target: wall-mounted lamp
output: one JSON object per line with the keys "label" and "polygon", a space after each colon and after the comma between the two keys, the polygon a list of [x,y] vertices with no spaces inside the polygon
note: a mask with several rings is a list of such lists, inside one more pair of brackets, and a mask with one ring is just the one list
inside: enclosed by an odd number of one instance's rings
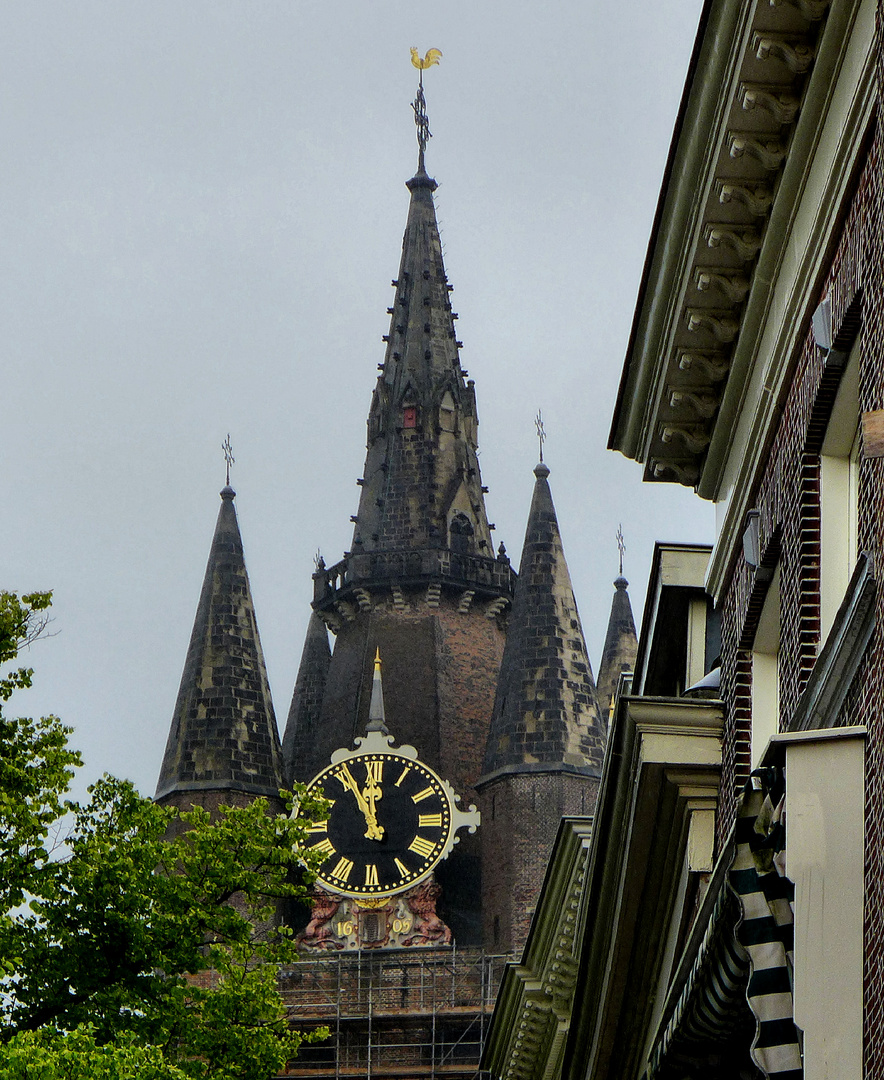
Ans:
{"label": "wall-mounted lamp", "polygon": [[760,522],[760,512],[756,509],[752,509],[747,512],[743,536],[743,552],[746,563],[753,568],[757,568],[761,561]]}
{"label": "wall-mounted lamp", "polygon": [[837,370],[843,368],[846,363],[848,354],[833,347],[834,340],[833,335],[831,301],[827,296],[817,307],[812,317],[812,331],[815,343],[819,350],[825,354],[824,362],[827,369]]}
{"label": "wall-mounted lamp", "polygon": [[812,316],[812,330],[815,343],[819,349],[826,352],[831,349],[833,340],[832,327],[831,300],[827,296],[817,307]]}

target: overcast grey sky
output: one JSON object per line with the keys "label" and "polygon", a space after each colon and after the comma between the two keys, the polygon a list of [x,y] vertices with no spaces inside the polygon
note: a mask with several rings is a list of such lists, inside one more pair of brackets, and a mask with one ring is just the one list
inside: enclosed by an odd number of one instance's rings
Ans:
{"label": "overcast grey sky", "polygon": [[284,725],[308,616],[314,552],[334,562],[349,544],[364,456],[365,421],[388,318],[416,152],[411,106],[416,84],[408,47],[441,48],[444,60],[424,80],[432,131],[426,166],[439,182],[437,207],[466,366],[476,382],[488,514],[517,564],[538,454],[532,417],[543,409],[553,494],[593,664],[597,667],[617,567],[616,528],[621,521],[628,545],[625,568],[638,621],[654,539],[709,541],[713,513],[691,493],[670,485],[642,485],[640,467],[604,449],[668,145],[701,8],[701,0],[504,2],[500,0],[297,2],[293,0],[91,0],[8,3],[0,7],[0,336],[2,382],[0,588],[55,589],[53,636],[30,650],[36,688],[14,699],[13,712],[57,714],[73,726],[86,759],[84,782],[109,769],[153,793],[225,477],[220,444],[229,430],[236,455],[233,483],[277,717]]}

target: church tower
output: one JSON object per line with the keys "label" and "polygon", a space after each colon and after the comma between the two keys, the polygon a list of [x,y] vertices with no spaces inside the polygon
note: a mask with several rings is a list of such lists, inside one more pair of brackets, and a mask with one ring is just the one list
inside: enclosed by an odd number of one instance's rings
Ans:
{"label": "church tower", "polygon": [[[419,150],[417,173],[407,182],[409,205],[384,354],[368,409],[366,454],[350,548],[332,565],[317,559],[311,613],[281,747],[276,727],[230,486],[225,488],[156,797],[179,808],[240,804],[262,794],[272,800],[294,780],[329,798],[329,814],[310,831],[323,855],[307,919],[285,914],[298,932],[299,959],[278,976],[293,1022],[305,1030],[330,1029],[328,1041],[304,1047],[286,1075],[326,1080],[343,1075],[474,1077],[503,964],[522,947],[561,816],[593,814],[606,736],[544,464],[538,465],[518,579],[501,544],[495,555],[478,457],[478,418],[474,383],[462,365],[434,204],[436,181],[427,174],[423,156],[429,136],[422,84],[414,104]],[[624,649],[611,645],[608,668],[622,667]],[[434,62],[432,51],[414,63],[422,69]]]}
{"label": "church tower", "polygon": [[607,731],[600,708],[548,481],[550,469],[541,461],[534,470],[535,482],[504,655],[497,687],[480,784],[483,818],[483,853],[484,931],[487,944],[498,951],[518,952],[524,945],[561,817],[591,815],[595,808]]}
{"label": "church tower", "polygon": [[[461,365],[450,286],[445,271],[433,195],[436,185],[423,166],[424,136],[417,173],[406,183],[410,200],[384,355],[372,396],[367,421],[367,450],[351,547],[334,566],[320,562],[314,575],[314,613],[284,738],[287,773],[296,780],[309,780],[328,764],[332,753],[366,732],[376,652],[383,659],[386,711],[397,742],[416,746],[422,760],[453,786],[466,805],[474,803],[505,635],[505,617],[516,578],[505,555],[494,556],[477,451],[478,420],[474,384]],[[482,944],[479,837],[467,835],[438,869],[439,911],[461,946]],[[315,622],[319,619],[334,635],[334,650],[327,661]],[[421,90],[415,110],[419,121],[423,107]],[[324,683],[320,703],[314,692]]]}

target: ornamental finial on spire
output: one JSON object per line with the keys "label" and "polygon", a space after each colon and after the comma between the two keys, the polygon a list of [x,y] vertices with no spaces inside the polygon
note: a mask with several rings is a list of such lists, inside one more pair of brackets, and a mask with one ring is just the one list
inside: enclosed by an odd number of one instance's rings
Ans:
{"label": "ornamental finial on spire", "polygon": [[616,535],[616,539],[619,552],[619,577],[623,577],[623,557],[626,550],[626,546],[621,523],[618,527]]}
{"label": "ornamental finial on spire", "polygon": [[232,446],[229,432],[221,446],[223,452],[226,464],[226,483],[229,487],[230,481],[230,466],[236,462],[232,451]]}
{"label": "ornamental finial on spire", "polygon": [[535,424],[539,445],[539,461],[543,464],[543,446],[547,436],[544,429],[542,414],[539,409],[535,419]]}
{"label": "ornamental finial on spire", "polygon": [[549,476],[550,471],[543,459],[543,446],[547,436],[544,429],[543,421],[541,413],[539,409],[535,419],[535,425],[539,443],[539,462],[533,471],[538,480],[544,480]]}
{"label": "ornamental finial on spire", "polygon": [[432,66],[438,64],[442,54],[440,50],[435,48],[430,48],[422,59],[416,47],[411,47],[411,62],[420,72],[418,89],[416,97],[412,105],[417,131],[419,151],[418,173],[424,172],[424,157],[427,144],[432,135],[429,129],[428,119],[422,81],[423,71]]}
{"label": "ornamental finial on spire", "polygon": [[232,450],[232,446],[229,432],[221,446],[226,464],[226,483],[221,495],[227,498],[232,498],[234,494],[233,490],[230,485],[230,470],[231,466],[235,461]]}

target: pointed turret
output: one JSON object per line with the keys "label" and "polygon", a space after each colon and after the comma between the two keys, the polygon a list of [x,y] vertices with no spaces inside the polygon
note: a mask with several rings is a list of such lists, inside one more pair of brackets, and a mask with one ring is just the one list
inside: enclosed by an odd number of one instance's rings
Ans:
{"label": "pointed turret", "polygon": [[[230,801],[227,794],[251,797],[262,795],[276,800],[283,783],[281,751],[234,504],[235,491],[228,485],[221,491],[221,504],[155,798],[180,804],[214,805],[218,801]],[[224,799],[215,799],[211,793],[223,793]]]}
{"label": "pointed turret", "polygon": [[604,752],[604,732],[593,677],[569,575],[548,480],[549,470],[542,462],[535,468],[535,484],[483,768],[483,783],[499,772],[573,771],[599,776]]}
{"label": "pointed turret", "polygon": [[560,817],[594,813],[605,743],[605,732],[548,481],[549,470],[542,461],[534,470],[536,479],[484,759],[483,774],[478,785],[482,798],[483,923],[486,947],[502,951],[518,951],[524,945]]}
{"label": "pointed turret", "polygon": [[628,580],[623,576],[622,570],[614,582],[615,588],[600,667],[597,687],[600,706],[607,727],[609,723],[615,695],[621,674],[634,669],[637,652],[637,637],[628,591]]}
{"label": "pointed turret", "polygon": [[316,614],[311,613],[282,744],[282,751],[287,785],[291,782],[297,771],[295,763],[303,758],[315,737],[331,658],[327,627]]}

